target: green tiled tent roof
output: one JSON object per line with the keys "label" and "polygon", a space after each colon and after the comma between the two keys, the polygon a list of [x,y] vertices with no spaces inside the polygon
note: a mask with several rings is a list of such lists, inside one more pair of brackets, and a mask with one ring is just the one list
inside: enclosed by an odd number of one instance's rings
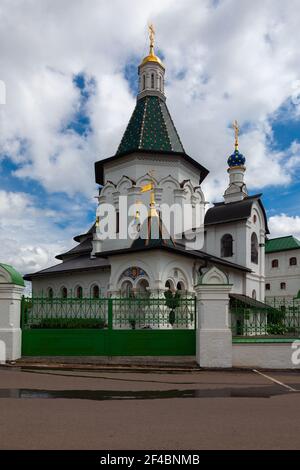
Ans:
{"label": "green tiled tent roof", "polygon": [[185,152],[165,102],[157,96],[146,96],[138,100],[128,125],[122,139],[118,149],[117,154],[128,152],[135,150],[144,150]]}
{"label": "green tiled tent roof", "polygon": [[292,236],[284,236],[286,237],[281,237],[268,240],[267,240],[265,248],[265,253],[270,253],[282,251],[286,251],[296,249],[300,249],[300,242],[299,240]]}

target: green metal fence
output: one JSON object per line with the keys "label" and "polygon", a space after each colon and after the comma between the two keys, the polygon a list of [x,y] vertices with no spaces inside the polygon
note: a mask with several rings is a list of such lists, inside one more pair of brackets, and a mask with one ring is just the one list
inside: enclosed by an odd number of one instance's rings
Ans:
{"label": "green metal fence", "polygon": [[231,323],[232,332],[234,338],[251,338],[260,340],[267,339],[291,339],[300,338],[300,299],[280,299],[276,298],[263,305],[256,307],[249,307],[237,300],[231,299],[230,303]]}
{"label": "green metal fence", "polygon": [[23,298],[22,305],[22,355],[195,355],[196,298],[167,299],[163,298],[102,298],[98,299],[88,298],[32,298]]}

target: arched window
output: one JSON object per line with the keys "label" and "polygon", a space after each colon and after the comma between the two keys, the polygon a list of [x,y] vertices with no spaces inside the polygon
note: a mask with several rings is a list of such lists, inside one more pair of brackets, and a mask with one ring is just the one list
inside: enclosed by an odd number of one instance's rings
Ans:
{"label": "arched window", "polygon": [[279,267],[279,263],[278,259],[274,259],[273,261],[272,259],[272,268],[278,268]]}
{"label": "arched window", "polygon": [[181,291],[185,291],[185,286],[183,281],[179,281],[177,284],[176,289],[177,287],[177,290]]}
{"label": "arched window", "polygon": [[255,213],[253,216],[253,223],[255,224],[257,220],[257,217]]}
{"label": "arched window", "polygon": [[132,297],[133,297],[133,287],[132,283],[128,280],[127,280],[123,282],[121,288],[121,296],[125,298]]}
{"label": "arched window", "polygon": [[48,297],[49,299],[53,299],[53,288],[49,287],[51,288],[48,288]]}
{"label": "arched window", "polygon": [[154,88],[154,75],[152,72],[151,77],[151,88]]}
{"label": "arched window", "polygon": [[146,86],[146,78],[145,73],[142,77],[142,90],[145,90]]}
{"label": "arched window", "polygon": [[257,264],[258,264],[258,240],[257,236],[255,232],[253,232],[251,236],[251,262]]}
{"label": "arched window", "polygon": [[162,78],[163,77],[159,76],[159,90],[162,91]]}
{"label": "arched window", "polygon": [[148,289],[149,288],[149,284],[147,280],[146,279],[142,279],[138,282],[137,287],[137,292],[138,296],[142,297],[146,297],[146,298],[150,296],[150,293]]}
{"label": "arched window", "polygon": [[256,295],[257,297],[256,292],[255,288],[252,292],[252,299],[256,300]]}
{"label": "arched window", "polygon": [[83,296],[83,290],[81,286],[78,286],[76,289],[76,298],[77,298],[81,299]]}
{"label": "arched window", "polygon": [[66,297],[67,299],[67,293],[68,295],[67,290],[67,288],[63,286],[61,289],[61,297],[65,299]]}
{"label": "arched window", "polygon": [[270,283],[267,283],[265,286],[266,291],[267,290],[270,290],[271,286],[270,287]]}
{"label": "arched window", "polygon": [[167,280],[165,284],[165,288],[170,290],[174,290],[174,284],[172,280]]}
{"label": "arched window", "polygon": [[92,288],[92,298],[97,299],[100,297],[100,290],[98,285],[94,285]]}
{"label": "arched window", "polygon": [[233,255],[233,239],[231,235],[229,234],[225,234],[221,239],[221,257],[232,257]]}
{"label": "arched window", "polygon": [[291,257],[289,261],[290,266],[296,266],[297,264],[297,258],[295,257]]}
{"label": "arched window", "polygon": [[282,290],[286,290],[286,283],[285,282],[281,282],[280,285],[280,289]]}

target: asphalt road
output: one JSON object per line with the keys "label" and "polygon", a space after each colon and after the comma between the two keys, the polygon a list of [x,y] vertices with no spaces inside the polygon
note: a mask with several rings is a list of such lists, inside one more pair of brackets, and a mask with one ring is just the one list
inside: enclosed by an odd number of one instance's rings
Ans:
{"label": "asphalt road", "polygon": [[300,372],[263,372],[267,377],[253,371],[136,372],[92,370],[43,370],[4,368],[0,368],[0,449],[150,449],[185,449],[189,450],[214,449],[300,449]]}

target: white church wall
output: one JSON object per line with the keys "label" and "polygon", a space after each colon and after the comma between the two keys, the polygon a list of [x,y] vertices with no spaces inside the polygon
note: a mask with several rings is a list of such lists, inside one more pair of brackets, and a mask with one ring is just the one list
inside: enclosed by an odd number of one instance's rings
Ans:
{"label": "white church wall", "polygon": [[105,297],[106,295],[109,282],[110,273],[110,269],[85,271],[74,273],[67,273],[54,276],[47,276],[47,278],[35,278],[32,283],[32,288],[33,296],[47,296],[49,288],[53,288],[53,297],[61,297],[61,290],[63,286],[67,288],[69,297],[75,297],[76,288],[80,285],[83,289],[83,297],[90,297],[93,285],[97,285],[100,290],[100,295]]}
{"label": "white church wall", "polygon": [[181,157],[173,155],[157,155],[140,153],[142,154],[136,154],[123,157],[118,161],[110,162],[106,163],[104,167],[104,182],[111,181],[116,185],[123,176],[127,176],[135,181],[142,176],[153,170],[153,177],[159,180],[170,175],[180,182],[186,179],[190,179],[194,187],[199,185],[200,171],[192,165],[182,159]]}
{"label": "white church wall", "polygon": [[[232,345],[232,353],[233,367],[262,368],[287,369],[300,369],[299,353],[291,347],[293,343],[240,343]],[[295,358],[293,363],[293,357]]]}
{"label": "white church wall", "polygon": [[165,290],[165,284],[167,280],[173,280],[175,287],[179,281],[184,283],[186,290],[193,291],[193,268],[194,260],[191,258],[185,258],[182,256],[161,250],[153,250],[137,253],[117,255],[110,257],[111,268],[110,291],[114,293],[120,290],[121,284],[120,277],[125,270],[130,267],[138,267],[144,270],[146,274],[146,278],[149,283],[150,290]]}
{"label": "white church wall", "polygon": [[217,224],[213,226],[206,227],[207,236],[206,236],[205,251],[216,256],[221,257],[221,240],[224,235],[229,234],[233,237],[233,256],[224,258],[226,260],[246,267],[246,235],[244,226],[243,222],[238,222],[236,223],[231,223]]}

